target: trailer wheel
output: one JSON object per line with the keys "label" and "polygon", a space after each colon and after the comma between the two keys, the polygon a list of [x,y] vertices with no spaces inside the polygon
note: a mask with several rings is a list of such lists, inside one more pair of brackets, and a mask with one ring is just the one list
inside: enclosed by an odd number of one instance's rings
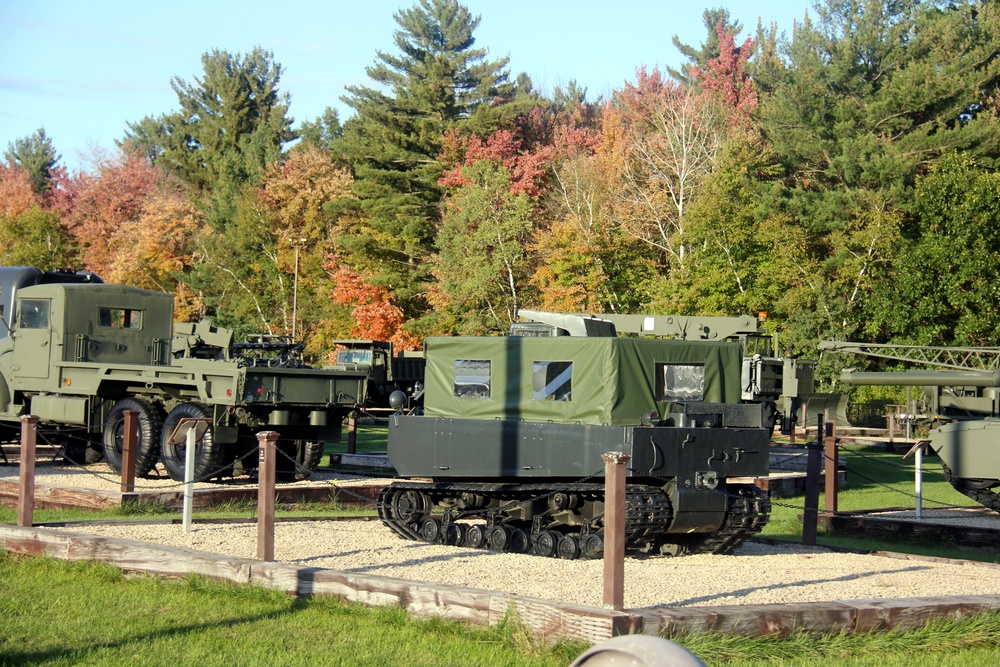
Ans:
{"label": "trailer wheel", "polygon": [[300,481],[306,479],[317,469],[324,453],[325,446],[323,442],[296,440],[294,443],[296,447],[295,454],[295,460],[294,481]]}
{"label": "trailer wheel", "polygon": [[156,444],[163,422],[162,410],[156,405],[145,399],[130,397],[117,401],[108,414],[103,427],[103,452],[106,460],[116,473],[121,474],[124,431],[125,412],[130,410],[138,413],[138,429],[137,450],[135,458],[137,475],[146,475],[154,468],[160,453]]}
{"label": "trailer wheel", "polygon": [[59,445],[63,456],[69,462],[80,465],[91,465],[104,460],[103,432],[100,437],[86,437],[72,436],[56,441]]}
{"label": "trailer wheel", "polygon": [[[161,449],[163,461],[169,475],[174,481],[184,481],[186,450],[186,443],[170,444],[169,438],[181,420],[188,418],[212,418],[212,409],[201,403],[190,402],[178,405],[168,415],[163,423],[161,439]],[[219,475],[226,471],[225,446],[214,442],[213,430],[210,426],[196,446],[195,460],[193,478],[197,481],[203,481]]]}

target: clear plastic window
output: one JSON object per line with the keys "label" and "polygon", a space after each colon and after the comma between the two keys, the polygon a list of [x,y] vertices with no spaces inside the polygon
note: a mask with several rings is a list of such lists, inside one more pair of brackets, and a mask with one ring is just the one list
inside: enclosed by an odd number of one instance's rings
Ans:
{"label": "clear plastic window", "polygon": [[27,329],[46,329],[49,325],[49,300],[25,299],[21,301],[20,310],[20,327]]}
{"label": "clear plastic window", "polygon": [[704,399],[704,389],[705,369],[703,365],[689,364],[677,364],[657,363],[657,396],[660,401],[700,401]]}
{"label": "clear plastic window", "polygon": [[491,371],[491,362],[487,360],[455,360],[454,383],[454,397],[459,398],[490,398]]}
{"label": "clear plastic window", "polygon": [[534,361],[532,372],[532,400],[563,401],[571,401],[572,373],[573,366],[572,362],[546,361]]}
{"label": "clear plastic window", "polygon": [[128,329],[141,329],[142,325],[142,311],[134,309],[101,307],[99,310],[99,326],[106,327]]}

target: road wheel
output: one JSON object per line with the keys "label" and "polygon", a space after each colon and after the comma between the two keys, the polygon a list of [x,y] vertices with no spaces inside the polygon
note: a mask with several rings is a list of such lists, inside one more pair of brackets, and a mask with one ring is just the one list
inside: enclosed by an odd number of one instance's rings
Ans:
{"label": "road wheel", "polygon": [[[212,410],[205,404],[191,402],[178,405],[168,415],[163,423],[161,438],[161,448],[164,464],[171,479],[184,482],[185,474],[186,440],[182,440],[179,444],[170,444],[169,438],[183,418],[212,418]],[[194,480],[203,481],[221,475],[232,462],[225,462],[225,447],[216,443],[213,437],[213,430],[210,425],[195,449]]]}
{"label": "road wheel", "polygon": [[159,449],[156,445],[163,422],[162,411],[158,406],[145,399],[129,397],[115,403],[104,422],[103,431],[103,454],[109,465],[120,475],[122,467],[122,452],[125,429],[125,412],[131,410],[138,413],[138,436],[136,446],[136,475],[146,475],[153,469],[160,455]]}

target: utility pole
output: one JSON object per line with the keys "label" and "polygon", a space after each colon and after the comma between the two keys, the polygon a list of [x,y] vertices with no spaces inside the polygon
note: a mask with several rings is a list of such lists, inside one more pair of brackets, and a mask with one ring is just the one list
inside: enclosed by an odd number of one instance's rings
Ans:
{"label": "utility pole", "polygon": [[299,267],[299,250],[306,244],[307,238],[289,239],[289,241],[295,252],[294,269],[293,292],[292,337],[292,343],[296,343],[297,307],[297,290]]}

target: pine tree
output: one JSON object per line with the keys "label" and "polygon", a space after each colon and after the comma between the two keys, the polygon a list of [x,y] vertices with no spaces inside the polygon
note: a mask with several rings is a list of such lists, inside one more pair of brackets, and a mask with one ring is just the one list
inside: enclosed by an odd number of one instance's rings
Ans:
{"label": "pine tree", "polygon": [[437,183],[444,169],[440,159],[444,132],[472,124],[487,130],[516,90],[508,81],[507,58],[490,60],[486,50],[475,48],[474,32],[481,20],[456,0],[421,0],[414,7],[398,12],[394,17],[399,27],[393,38],[400,55],[378,52],[376,63],[365,71],[378,88],[351,86],[343,100],[357,112],[344,125],[344,139],[337,144],[338,152],[347,155],[354,168],[360,207],[369,219],[368,226],[342,240],[342,245],[357,268],[366,271],[378,285],[388,288],[411,318],[424,310],[422,290],[429,278],[421,266],[433,247],[443,190]]}
{"label": "pine tree", "polygon": [[51,140],[46,134],[44,128],[39,128],[34,134],[10,142],[4,156],[9,163],[23,168],[28,172],[33,188],[37,194],[43,194],[52,188],[52,171],[61,157],[56,151]]}
{"label": "pine tree", "polygon": [[139,148],[159,166],[203,190],[218,188],[220,184],[240,185],[247,182],[259,183],[261,170],[280,155],[282,146],[298,136],[291,130],[293,119],[287,115],[290,100],[288,95],[279,93],[278,86],[283,68],[273,61],[273,53],[256,47],[250,54],[234,56],[224,51],[214,50],[202,56],[204,78],[195,77],[193,85],[176,76],[170,81],[180,103],[180,110],[157,118],[147,117],[135,123],[129,123],[124,142]]}

